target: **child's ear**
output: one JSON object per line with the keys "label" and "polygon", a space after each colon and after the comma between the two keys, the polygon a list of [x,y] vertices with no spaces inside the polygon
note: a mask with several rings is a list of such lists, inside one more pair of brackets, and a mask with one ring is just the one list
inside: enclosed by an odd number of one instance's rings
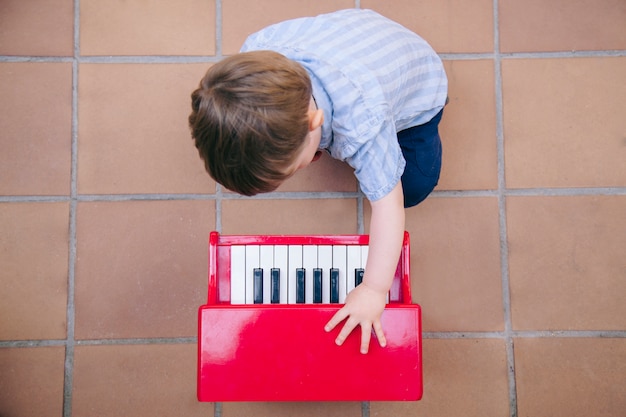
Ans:
{"label": "child's ear", "polygon": [[322,151],[316,151],[316,153],[315,153],[313,158],[312,161],[313,162],[317,161],[322,155]]}
{"label": "child's ear", "polygon": [[313,111],[309,111],[309,130],[312,131],[316,129],[322,125],[324,120],[324,114],[322,109],[317,109]]}

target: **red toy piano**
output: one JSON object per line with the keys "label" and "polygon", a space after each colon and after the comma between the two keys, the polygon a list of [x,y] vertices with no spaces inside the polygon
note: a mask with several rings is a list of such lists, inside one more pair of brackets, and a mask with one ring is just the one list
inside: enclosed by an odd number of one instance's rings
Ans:
{"label": "red toy piano", "polygon": [[360,327],[356,327],[341,347],[333,343],[343,323],[327,334],[323,327],[342,305],[348,292],[360,282],[366,263],[369,239],[368,235],[310,236],[226,236],[212,231],[209,242],[209,269],[208,302],[199,309],[198,366],[197,396],[200,401],[324,401],[419,400],[422,395],[421,314],[419,305],[412,304],[409,277],[409,236],[406,231],[401,254],[386,308],[381,318],[388,345],[381,349],[373,333],[368,355],[359,353]]}

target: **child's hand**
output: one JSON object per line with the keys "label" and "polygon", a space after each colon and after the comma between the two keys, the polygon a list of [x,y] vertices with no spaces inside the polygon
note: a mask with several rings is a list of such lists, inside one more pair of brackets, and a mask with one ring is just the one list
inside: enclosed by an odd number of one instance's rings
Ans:
{"label": "child's hand", "polygon": [[383,331],[380,319],[386,304],[386,293],[377,291],[362,283],[348,294],[344,307],[337,312],[325,326],[325,330],[328,332],[334,328],[342,321],[347,318],[346,322],[336,339],[337,345],[342,345],[345,340],[352,331],[357,325],[361,325],[361,341],[360,352],[364,354],[368,352],[372,326],[381,347],[386,347],[386,340]]}

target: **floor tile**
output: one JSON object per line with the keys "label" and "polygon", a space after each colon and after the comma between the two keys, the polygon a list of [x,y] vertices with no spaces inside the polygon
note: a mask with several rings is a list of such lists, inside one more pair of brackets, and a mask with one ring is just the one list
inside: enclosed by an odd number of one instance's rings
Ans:
{"label": "floor tile", "polygon": [[269,200],[259,199],[242,199],[240,200],[227,200],[222,202],[222,229],[224,234],[303,234],[307,235],[318,234],[353,234],[357,232],[356,199]]}
{"label": "floor tile", "polygon": [[269,25],[285,20],[301,17],[312,16],[337,10],[354,7],[354,2],[350,0],[332,0],[321,2],[313,2],[305,0],[266,0],[262,2],[252,2],[241,0],[222,0],[222,44],[223,54],[230,55],[237,53],[247,36]]}
{"label": "floor tile", "polygon": [[422,400],[418,402],[371,402],[370,417],[400,417],[413,416],[446,417],[450,416],[479,417],[501,416],[508,415],[509,404],[508,399],[508,381],[505,348],[503,340],[485,339],[426,339],[423,344],[424,366],[424,392]]}
{"label": "floor tile", "polygon": [[626,339],[579,338],[567,339],[515,339],[515,353],[518,402],[518,416],[560,416],[577,417],[598,416],[617,417],[622,416],[626,407],[626,396],[624,392],[626,385]]}
{"label": "floor tile", "polygon": [[73,56],[73,9],[74,0],[31,0],[27,1],[15,0],[2,0],[0,7],[0,55],[67,56]]}
{"label": "floor tile", "polygon": [[499,0],[500,33],[501,52],[568,51],[626,49],[626,3],[622,0],[581,0],[574,2],[566,0],[554,0],[547,2],[540,0],[528,0],[521,2]]}
{"label": "floor tile", "polygon": [[111,0],[104,2],[93,0],[80,0],[80,49],[82,55],[215,55],[215,0],[181,0],[174,2],[160,2],[156,0],[133,1]]}
{"label": "floor tile", "polygon": [[437,189],[442,190],[493,189],[497,188],[497,167],[496,126],[493,60],[478,60],[476,61],[444,61],[449,83],[449,96],[450,102],[445,108],[440,128],[443,151],[442,171],[440,181]]}
{"label": "floor tile", "polygon": [[626,186],[625,144],[626,120],[623,116],[626,103],[626,85],[623,81],[626,70],[626,57],[602,57],[597,58],[547,59],[526,59],[504,60],[502,64],[504,100],[504,118],[506,183],[509,188],[540,187],[585,187]]}
{"label": "floor tile", "polygon": [[8,417],[35,416],[63,416],[63,397],[64,375],[65,349],[61,345],[53,347],[4,348],[0,349],[0,394],[0,415]]}
{"label": "floor tile", "polygon": [[[411,284],[413,301],[421,305],[424,331],[494,331],[503,329],[503,321],[501,288],[499,231],[497,217],[498,207],[496,198],[439,198],[431,197],[416,207],[406,211],[406,228],[411,238]],[[365,220],[366,232],[369,221]]]}
{"label": "floor tile", "polygon": [[626,306],[624,302],[626,261],[623,254],[626,243],[626,196],[563,196],[559,197],[507,197],[507,227],[513,328],[520,330],[596,330],[626,330]]}
{"label": "floor tile", "polygon": [[207,67],[203,64],[180,65],[176,64],[84,64],[80,66],[79,89],[79,124],[78,189],[80,193],[95,194],[136,193],[209,193],[214,191],[214,184],[204,170],[204,166],[193,143],[187,122],[191,107],[190,94],[197,86]]}
{"label": "floor tile", "polygon": [[305,169],[300,170],[280,186],[276,191],[283,192],[295,191],[298,192],[306,191],[315,192],[357,192],[357,182],[352,169],[349,165],[324,154],[319,160],[311,164]]}
{"label": "floor tile", "polygon": [[131,416],[135,417],[171,415],[213,417],[214,404],[197,402],[195,394],[196,390],[196,344],[175,345],[128,345],[76,346],[74,356],[75,373],[73,378],[72,417],[101,416]]}
{"label": "floor tile", "polygon": [[65,203],[1,203],[0,208],[0,280],[2,284],[0,295],[0,340],[51,339],[64,339],[66,335],[67,286],[68,272],[68,237],[69,205]]}
{"label": "floor tile", "polygon": [[0,154],[0,193],[4,195],[68,195],[70,190],[72,105],[72,66],[68,63],[16,63],[0,62],[0,69],[0,112],[3,116],[0,120],[0,146],[3,150]]}
{"label": "floor tile", "polygon": [[257,403],[243,403],[224,403],[222,407],[222,417],[250,416],[261,417],[285,417],[289,416],[308,417],[320,416],[333,417],[361,417],[361,403],[355,402],[279,402]]}
{"label": "floor tile", "polygon": [[198,307],[206,302],[207,280],[207,248],[208,234],[214,227],[214,201],[132,201],[79,203],[77,215],[77,231],[76,300],[76,320],[75,333],[77,339],[112,338],[187,337],[196,336],[196,317]]}
{"label": "floor tile", "polygon": [[418,3],[410,0],[396,0],[392,2],[385,2],[373,0],[361,0],[361,7],[373,9],[408,28],[421,36],[439,53],[458,52],[493,52],[493,0],[475,0],[471,1],[455,0],[443,2],[434,0],[422,1]]}

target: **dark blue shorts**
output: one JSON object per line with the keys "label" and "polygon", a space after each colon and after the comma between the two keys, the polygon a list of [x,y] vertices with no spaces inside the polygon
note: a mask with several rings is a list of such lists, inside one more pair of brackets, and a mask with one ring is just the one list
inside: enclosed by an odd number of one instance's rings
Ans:
{"label": "dark blue shorts", "polygon": [[398,132],[397,136],[404,157],[406,161],[406,167],[401,179],[404,195],[404,207],[408,208],[417,205],[431,193],[438,182],[441,170],[442,148],[438,128],[443,112],[443,108],[433,119],[425,124],[409,128]]}

